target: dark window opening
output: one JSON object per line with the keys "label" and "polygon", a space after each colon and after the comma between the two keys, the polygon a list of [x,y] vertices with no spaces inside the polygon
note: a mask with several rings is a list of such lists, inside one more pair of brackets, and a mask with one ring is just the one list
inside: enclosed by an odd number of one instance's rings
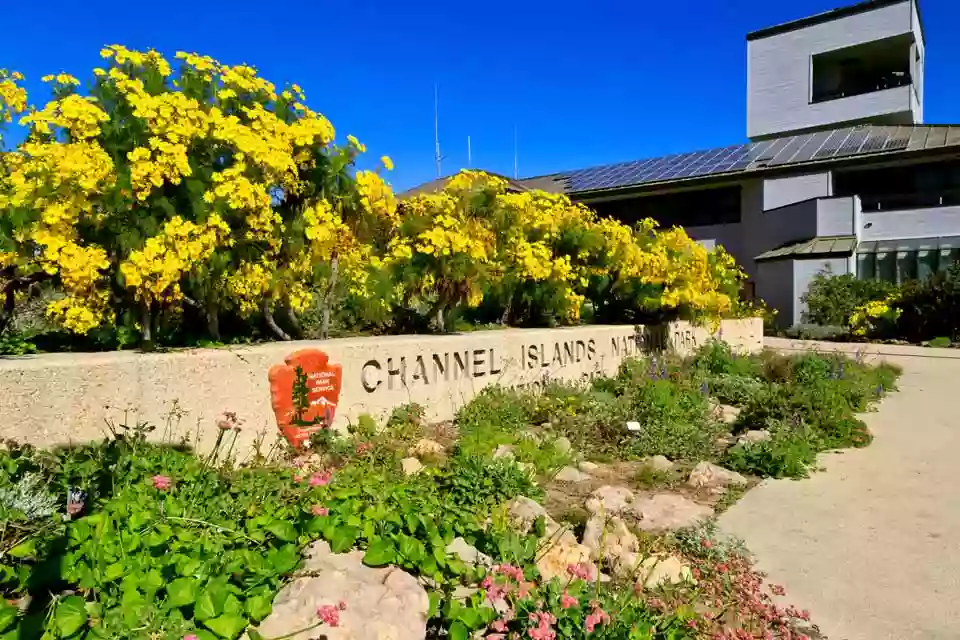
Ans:
{"label": "dark window opening", "polygon": [[884,211],[960,205],[960,159],[940,162],[862,170],[836,171],[834,175],[834,196],[860,196],[863,212]]}
{"label": "dark window opening", "polygon": [[812,84],[811,101],[816,103],[879,91],[911,84],[911,35],[894,37],[815,55],[812,58]]}
{"label": "dark window opening", "polygon": [[657,221],[661,227],[681,226],[688,227],[721,224],[740,223],[741,195],[741,186],[736,186],[658,195],[642,196],[624,199],[586,203],[600,215],[615,218],[626,224],[632,225],[645,218],[651,218]]}

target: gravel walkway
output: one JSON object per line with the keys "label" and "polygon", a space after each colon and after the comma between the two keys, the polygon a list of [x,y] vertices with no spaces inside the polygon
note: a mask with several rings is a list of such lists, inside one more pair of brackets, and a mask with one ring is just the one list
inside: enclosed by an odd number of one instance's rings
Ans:
{"label": "gravel walkway", "polygon": [[[824,455],[821,460],[825,470],[799,481],[779,480],[763,482],[720,518],[721,529],[743,538],[773,582],[783,584],[787,590],[785,601],[810,610],[813,619],[830,640],[957,640],[960,636],[960,351],[901,347],[870,347],[870,360],[880,357],[903,366],[899,392],[892,394],[865,418],[877,438],[868,448]],[[767,344],[781,350],[802,346],[796,343],[772,340]]]}

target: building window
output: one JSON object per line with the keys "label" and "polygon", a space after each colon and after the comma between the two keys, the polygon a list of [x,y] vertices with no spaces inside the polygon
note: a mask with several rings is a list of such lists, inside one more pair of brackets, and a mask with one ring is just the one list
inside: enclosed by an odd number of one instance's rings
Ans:
{"label": "building window", "polygon": [[834,175],[834,196],[860,196],[863,212],[886,211],[960,205],[960,161],[950,160],[938,162],[871,169],[837,171]]}
{"label": "building window", "polygon": [[585,203],[602,216],[615,218],[626,224],[632,225],[645,218],[653,218],[663,227],[681,226],[688,227],[740,223],[741,203],[741,186],[732,186],[654,195],[641,195],[634,197]]}
{"label": "building window", "polygon": [[945,270],[960,259],[960,250],[951,249],[939,250],[922,249],[909,251],[872,253],[862,253],[857,255],[857,278],[862,279],[878,279],[897,284],[901,284],[910,280],[923,280],[937,272]]}
{"label": "building window", "polygon": [[897,36],[814,55],[812,59],[812,73],[811,102],[816,103],[904,86],[911,84],[911,50],[913,43],[910,36]]}

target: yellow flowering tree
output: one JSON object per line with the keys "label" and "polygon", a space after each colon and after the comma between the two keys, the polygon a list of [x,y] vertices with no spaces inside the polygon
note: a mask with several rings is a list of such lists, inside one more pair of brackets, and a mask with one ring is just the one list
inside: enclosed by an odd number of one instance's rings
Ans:
{"label": "yellow flowering tree", "polygon": [[115,326],[136,334],[149,346],[159,331],[219,340],[224,319],[247,333],[260,322],[274,337],[289,338],[299,332],[298,314],[310,307],[318,291],[328,310],[335,291],[363,299],[378,270],[374,255],[382,255],[396,221],[396,199],[378,172],[353,172],[354,161],[364,147],[352,137],[345,146],[334,145],[334,129],[326,118],[306,106],[304,94],[296,84],[280,90],[247,65],[230,66],[194,53],[177,53],[176,68],[157,51],[138,52],[111,45],[100,52],[106,64],[97,69],[86,96],[81,93],[81,81],[65,73],[47,76],[54,98],[41,107],[28,107],[18,74],[0,73],[0,120],[11,121],[18,115],[27,132],[25,142],[4,156],[0,183],[0,258],[6,283],[16,289],[39,279],[52,279],[63,294],[47,306],[47,316],[78,335]]}

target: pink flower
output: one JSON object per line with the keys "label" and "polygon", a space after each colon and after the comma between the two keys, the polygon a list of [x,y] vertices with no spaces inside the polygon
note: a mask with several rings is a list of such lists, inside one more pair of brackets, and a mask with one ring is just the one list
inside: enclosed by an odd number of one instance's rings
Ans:
{"label": "pink flower", "polygon": [[486,636],[486,640],[506,640],[507,636],[504,634],[496,633],[498,634],[491,634]]}
{"label": "pink flower", "polygon": [[567,566],[567,573],[573,577],[588,581],[592,580],[593,576],[593,569],[591,565],[585,562],[581,562],[576,564],[571,564]]}
{"label": "pink flower", "polygon": [[172,481],[169,477],[162,475],[156,475],[152,477],[152,483],[154,487],[159,490],[164,491],[170,489],[172,485]]}
{"label": "pink flower", "polygon": [[523,570],[513,565],[507,564],[496,566],[495,571],[500,574],[511,578],[518,582],[522,582],[524,578]]}
{"label": "pink flower", "polygon": [[356,455],[362,455],[369,451],[373,449],[373,444],[368,442],[365,442],[356,444]]}
{"label": "pink flower", "polygon": [[600,608],[598,603],[592,603],[595,609],[585,617],[585,628],[588,633],[592,633],[598,624],[608,624],[610,620],[609,615]]}
{"label": "pink flower", "polygon": [[329,484],[332,478],[332,474],[329,472],[319,472],[312,474],[309,480],[309,485],[313,487],[321,486],[325,486]]}
{"label": "pink flower", "polygon": [[324,623],[331,627],[339,627],[339,622],[340,610],[334,605],[321,605],[317,610],[317,617]]}
{"label": "pink flower", "polygon": [[293,481],[298,484],[302,483],[304,479],[304,475],[302,473],[298,472],[293,475]]}
{"label": "pink flower", "polygon": [[494,622],[490,624],[490,628],[495,631],[502,633],[507,631],[508,629],[507,623],[503,620],[498,619],[494,621]]}
{"label": "pink flower", "polygon": [[193,634],[189,634],[189,635],[184,636],[183,640],[198,640],[198,636],[197,636]]}
{"label": "pink flower", "polygon": [[329,511],[327,508],[321,505],[313,505],[311,508],[311,512],[316,516],[320,517],[328,515]]}
{"label": "pink flower", "polygon": [[71,516],[75,516],[79,514],[83,511],[84,507],[84,502],[80,501],[69,501],[66,507],[67,513]]}
{"label": "pink flower", "polygon": [[560,601],[561,607],[565,610],[578,605],[579,601],[574,597],[568,594],[569,593],[565,593],[561,596]]}

